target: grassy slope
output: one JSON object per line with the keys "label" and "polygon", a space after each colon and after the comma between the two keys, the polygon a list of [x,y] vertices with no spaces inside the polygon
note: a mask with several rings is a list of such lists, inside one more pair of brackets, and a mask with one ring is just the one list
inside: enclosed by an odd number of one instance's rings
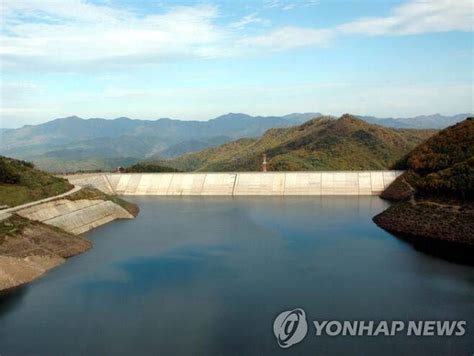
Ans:
{"label": "grassy slope", "polygon": [[185,171],[253,171],[260,170],[262,154],[266,153],[269,159],[269,169],[277,171],[316,170],[330,169],[339,170],[374,169],[386,169],[414,147],[432,135],[436,131],[428,130],[392,129],[370,124],[349,115],[345,115],[339,119],[321,118],[311,120],[301,125],[282,129],[271,129],[258,139],[241,139],[217,147],[186,155],[160,163]]}
{"label": "grassy slope", "polygon": [[36,166],[49,172],[64,173],[82,171],[101,171],[114,170],[120,166],[128,166],[136,163],[140,159],[131,157],[117,158],[109,158],[91,157],[79,159],[70,158],[72,159],[49,157],[35,157],[33,160]]}
{"label": "grassy slope", "polygon": [[67,180],[53,176],[49,174],[36,169],[25,162],[0,156],[0,205],[14,206],[41,199],[57,195],[65,192],[73,188],[73,187]]}

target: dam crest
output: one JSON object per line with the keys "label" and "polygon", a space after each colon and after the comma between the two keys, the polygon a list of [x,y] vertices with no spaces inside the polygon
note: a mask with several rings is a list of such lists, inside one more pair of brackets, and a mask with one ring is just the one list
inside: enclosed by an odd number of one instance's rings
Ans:
{"label": "dam crest", "polygon": [[378,195],[394,181],[404,171],[321,171],[319,172],[246,172],[194,173],[98,173],[69,175],[65,177],[73,184],[80,186],[91,186],[108,194],[121,195],[199,196],[284,196],[339,195]]}

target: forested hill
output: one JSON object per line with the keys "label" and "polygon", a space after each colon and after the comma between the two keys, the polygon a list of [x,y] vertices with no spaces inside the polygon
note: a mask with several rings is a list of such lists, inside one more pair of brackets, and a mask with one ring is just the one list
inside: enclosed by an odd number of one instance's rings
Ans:
{"label": "forested hill", "polygon": [[185,155],[174,159],[161,161],[162,164],[181,170],[188,171],[253,171],[260,170],[263,152],[267,154],[269,170],[280,171],[313,170],[328,170],[387,169],[416,146],[434,134],[435,130],[394,129],[368,123],[351,115],[347,114],[340,118],[322,117],[311,120],[301,125],[288,128],[269,129],[261,138],[251,139],[241,139],[216,147]]}
{"label": "forested hill", "polygon": [[474,118],[468,118],[462,122],[441,131],[416,148],[397,163],[394,167],[405,169],[404,174],[400,176],[382,193],[382,197],[399,202],[392,205],[385,211],[374,217],[374,221],[380,226],[402,237],[408,237],[416,243],[427,244],[433,253],[442,254],[449,252],[449,258],[462,262],[473,264],[474,245]]}
{"label": "forested hill", "polygon": [[395,169],[402,169],[407,171],[385,192],[383,196],[399,200],[415,192],[417,196],[426,196],[437,197],[446,196],[450,198],[472,199],[474,194],[474,118],[468,118],[462,122],[441,131],[422,144],[417,147],[394,165]]}

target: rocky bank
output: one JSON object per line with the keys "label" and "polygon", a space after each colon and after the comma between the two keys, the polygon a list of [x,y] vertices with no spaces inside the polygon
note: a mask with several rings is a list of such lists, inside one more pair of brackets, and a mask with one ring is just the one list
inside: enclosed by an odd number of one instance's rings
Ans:
{"label": "rocky bank", "polygon": [[393,205],[383,212],[374,217],[374,222],[383,228],[394,233],[398,236],[409,239],[416,244],[422,244],[426,247],[433,247],[441,253],[445,251],[450,253],[454,258],[459,257],[474,264],[474,203],[473,199],[474,185],[474,118],[469,118],[440,132],[415,149],[399,162],[396,168],[407,170],[404,174],[400,176],[382,193],[381,197],[393,201]]}

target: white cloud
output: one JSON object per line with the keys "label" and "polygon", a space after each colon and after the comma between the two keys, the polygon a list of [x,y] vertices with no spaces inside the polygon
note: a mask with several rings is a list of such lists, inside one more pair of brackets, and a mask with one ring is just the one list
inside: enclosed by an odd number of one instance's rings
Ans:
{"label": "white cloud", "polygon": [[[176,7],[161,15],[150,15],[142,17],[130,11],[120,11],[102,6],[88,4],[78,0],[59,2],[42,2],[22,0],[15,2],[2,2],[2,10],[5,15],[3,23],[4,34],[0,37],[1,48],[0,53],[5,64],[13,66],[24,62],[31,63],[39,67],[54,65],[63,68],[101,64],[113,65],[157,62],[174,58],[205,57],[218,52],[214,50],[226,37],[225,31],[214,25],[213,21],[218,15],[217,8],[207,5],[202,5],[191,7]],[[35,21],[20,20],[27,16]]]}
{"label": "white cloud", "polygon": [[[473,31],[474,15],[474,0],[416,0],[394,8],[392,16],[382,17],[363,18],[331,28],[324,29],[293,27],[283,27],[260,35],[244,38],[239,41],[240,45],[256,48],[262,48],[276,50],[284,50],[298,47],[319,46],[325,46],[339,36],[347,34],[356,34],[373,36],[380,35],[408,35],[426,33],[454,31]],[[280,7],[284,10],[292,9],[292,4],[283,5],[280,0],[273,0],[267,3],[268,8]]]}
{"label": "white cloud", "polygon": [[341,31],[347,33],[370,35],[408,35],[432,32],[463,31],[472,31],[474,20],[474,0],[416,0],[395,8],[391,16],[381,17],[362,18],[355,21],[344,24],[337,28]]}
{"label": "white cloud", "polygon": [[323,46],[328,44],[333,35],[332,30],[294,27],[284,27],[262,35],[244,38],[239,41],[239,46],[250,48],[263,48],[273,50],[283,50],[293,48],[311,46]]}
{"label": "white cloud", "polygon": [[[0,2],[1,24],[0,41],[0,62],[2,70],[21,69],[73,72],[86,69],[96,71],[133,65],[153,64],[191,58],[209,58],[226,57],[312,46],[325,46],[338,37],[348,34],[371,35],[402,35],[446,31],[472,31],[474,0],[433,0],[427,1],[415,0],[395,8],[390,16],[382,17],[364,18],[330,28],[306,28],[295,26],[275,27],[268,29],[269,21],[256,13],[252,13],[235,22],[226,25],[222,23],[218,8],[211,5],[182,6],[170,8],[165,13],[142,15],[131,9],[117,9],[108,4],[100,5],[90,3],[84,0],[9,0]],[[271,0],[264,5],[268,8],[282,11],[293,7],[294,2]],[[318,2],[313,0],[297,2],[299,7]],[[252,35],[245,29],[252,24]]]}
{"label": "white cloud", "polygon": [[295,8],[296,8],[296,4],[289,4],[282,7],[282,9],[286,11],[291,10]]}
{"label": "white cloud", "polygon": [[279,0],[266,0],[265,3],[265,7],[268,8],[276,8],[281,6],[281,1]]}
{"label": "white cloud", "polygon": [[269,25],[270,21],[266,19],[262,18],[258,16],[258,13],[254,13],[247,15],[240,20],[230,24],[230,27],[240,29],[244,28],[249,25],[252,24],[256,24]]}
{"label": "white cloud", "polygon": [[319,0],[300,0],[296,1],[292,0],[266,0],[263,7],[267,9],[280,9],[285,11],[292,10],[298,8],[302,8],[317,5],[319,4]]}

